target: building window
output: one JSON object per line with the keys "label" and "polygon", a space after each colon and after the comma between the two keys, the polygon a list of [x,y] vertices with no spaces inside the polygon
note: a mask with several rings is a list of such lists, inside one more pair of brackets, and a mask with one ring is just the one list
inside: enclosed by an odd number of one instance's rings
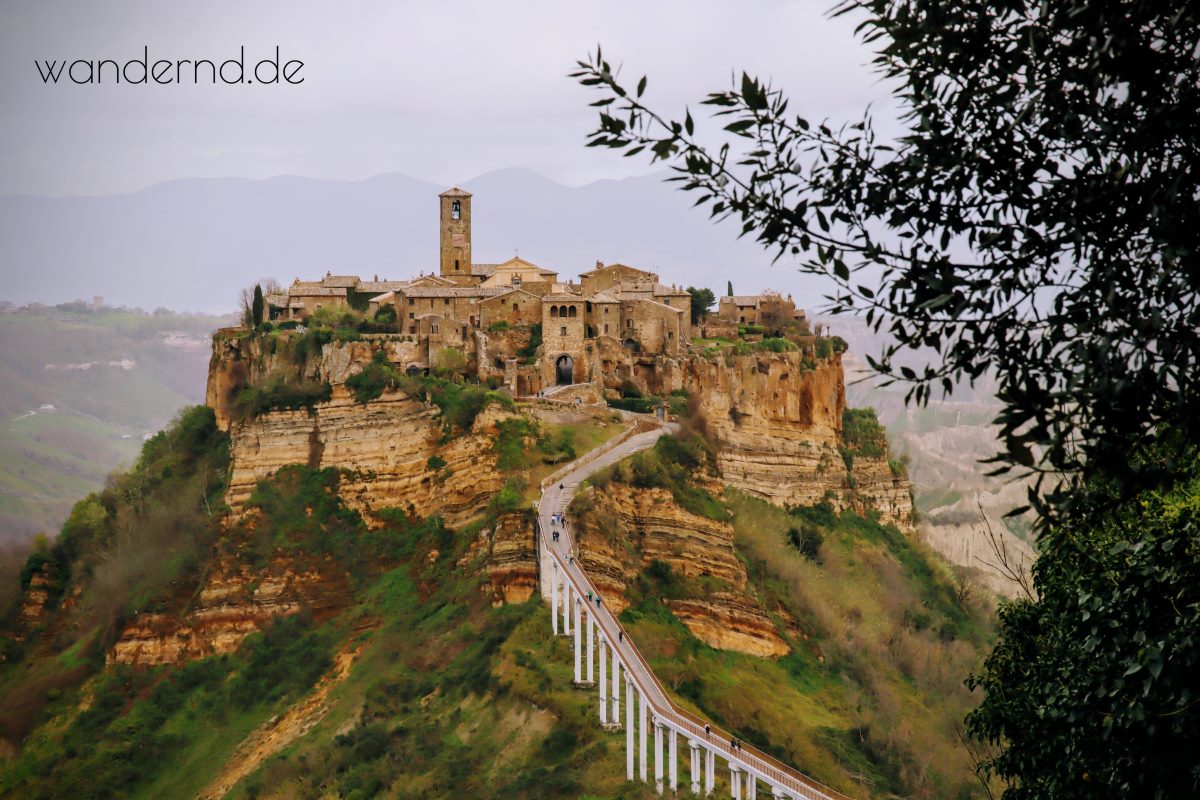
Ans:
{"label": "building window", "polygon": [[431,326],[431,333],[435,335],[438,334],[439,330],[438,326],[435,324]]}
{"label": "building window", "polygon": [[415,305],[415,298],[411,297],[409,297],[408,299],[408,303],[411,307],[411,305]]}
{"label": "building window", "polygon": [[668,331],[667,336],[668,341],[671,341],[673,338],[673,333]]}
{"label": "building window", "polygon": [[609,333],[609,326],[606,322],[603,327],[604,333],[607,334]]}
{"label": "building window", "polygon": [[444,305],[450,305],[450,300],[449,298],[445,298],[444,301]]}
{"label": "building window", "polygon": [[670,306],[671,304],[670,298],[664,298],[663,302],[664,302],[665,305]]}
{"label": "building window", "polygon": [[577,313],[576,305],[570,305],[568,311],[569,311],[568,316],[572,318],[576,317]]}
{"label": "building window", "polygon": [[410,312],[408,316],[409,319],[412,320],[415,318],[415,314],[412,312]]}
{"label": "building window", "polygon": [[633,320],[631,319],[627,319],[626,321],[626,325],[627,329],[632,329],[633,325]]}
{"label": "building window", "polygon": [[586,312],[591,313],[593,309],[592,304],[589,300],[586,304]]}
{"label": "building window", "polygon": [[519,308],[518,303],[513,302],[512,307],[512,311],[514,312],[518,312]]}
{"label": "building window", "polygon": [[414,325],[415,326],[410,326],[409,331],[410,329],[410,334],[416,334],[417,330],[416,326]]}
{"label": "building window", "polygon": [[521,286],[522,279],[519,274],[515,274],[512,276],[511,283],[512,285],[517,287]]}
{"label": "building window", "polygon": [[460,271],[460,266],[459,259],[455,259],[454,263],[454,267],[456,271]]}
{"label": "building window", "polygon": [[551,306],[550,313],[551,318],[558,318],[558,306]]}
{"label": "building window", "polygon": [[[452,202],[451,213],[452,219],[457,220],[461,219],[461,203],[459,200],[455,200]],[[457,261],[456,263],[456,270],[457,268]]]}
{"label": "building window", "polygon": [[603,312],[606,316],[609,312],[609,307],[607,306],[605,306]]}
{"label": "building window", "polygon": [[560,329],[560,335],[565,337],[567,334],[567,328],[563,325]]}

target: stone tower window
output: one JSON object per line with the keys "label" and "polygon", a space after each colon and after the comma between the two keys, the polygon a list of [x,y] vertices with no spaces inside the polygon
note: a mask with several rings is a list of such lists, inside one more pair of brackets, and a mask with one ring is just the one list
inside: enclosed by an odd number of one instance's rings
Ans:
{"label": "stone tower window", "polygon": [[457,220],[461,219],[461,202],[458,200],[454,200],[452,203],[451,212],[451,216],[453,220]]}
{"label": "stone tower window", "polygon": [[460,263],[459,259],[455,259],[454,264],[456,272],[460,270]]}
{"label": "stone tower window", "polygon": [[560,335],[562,336],[566,336],[567,334],[567,328],[564,326],[560,328]]}
{"label": "stone tower window", "polygon": [[551,318],[558,318],[558,306],[551,306],[550,313]]}
{"label": "stone tower window", "polygon": [[570,305],[568,311],[568,316],[572,318],[576,317],[577,313],[576,306]]}

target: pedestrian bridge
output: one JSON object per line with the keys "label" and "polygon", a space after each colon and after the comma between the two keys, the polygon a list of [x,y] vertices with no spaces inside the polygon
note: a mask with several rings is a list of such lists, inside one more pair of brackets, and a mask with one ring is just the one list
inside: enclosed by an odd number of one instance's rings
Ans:
{"label": "pedestrian bridge", "polygon": [[[631,431],[565,466],[543,482],[537,522],[537,536],[541,593],[549,602],[554,633],[574,639],[574,684],[598,689],[598,722],[607,729],[625,729],[627,780],[648,782],[651,768],[658,793],[680,791],[680,749],[685,747],[691,793],[708,796],[714,792],[718,759],[729,772],[732,798],[756,800],[760,787],[771,793],[770,797],[797,800],[850,800],[749,745],[734,744],[733,735],[675,705],[611,610],[596,598],[599,591],[579,565],[573,533],[565,520],[565,511],[585,477],[653,444],[673,427],[641,421]],[[622,726],[622,692],[625,702]]]}

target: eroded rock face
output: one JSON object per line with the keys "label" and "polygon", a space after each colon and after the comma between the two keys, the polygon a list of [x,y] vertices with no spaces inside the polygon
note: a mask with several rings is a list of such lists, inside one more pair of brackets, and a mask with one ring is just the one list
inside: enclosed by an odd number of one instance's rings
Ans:
{"label": "eroded rock face", "polygon": [[330,561],[302,563],[289,556],[277,555],[265,567],[247,564],[235,554],[224,554],[216,559],[197,596],[186,610],[170,613],[142,613],[127,625],[106,657],[107,664],[123,663],[139,666],[179,663],[192,659],[234,652],[245,637],[263,628],[271,619],[306,611],[321,619],[337,612],[350,601],[350,590],[345,575]]}
{"label": "eroded rock face", "polygon": [[[227,500],[236,518],[242,511],[256,484],[287,464],[305,464],[313,468],[334,467],[349,471],[340,478],[339,491],[347,505],[369,517],[373,512],[386,507],[398,507],[426,517],[439,512],[449,525],[456,525],[480,513],[492,495],[503,486],[504,478],[496,468],[492,434],[497,421],[507,415],[494,405],[479,415],[471,432],[444,440],[438,409],[395,391],[367,404],[359,404],[340,386],[330,401],[316,405],[311,415],[307,410],[268,412],[245,424],[235,424],[231,432],[231,479]],[[429,466],[434,456],[445,464],[435,470]]]}
{"label": "eroded rock face", "polygon": [[500,517],[489,537],[489,552],[484,568],[490,580],[493,594],[493,604],[527,602],[537,589],[537,556],[532,522],[525,513],[515,512]]}
{"label": "eroded rock face", "polygon": [[786,656],[790,649],[775,632],[770,620],[757,605],[741,595],[732,593],[715,593],[707,600],[677,599],[664,601],[673,614],[683,622],[696,637],[715,648],[745,653],[760,657]]}
{"label": "eroded rock face", "polygon": [[907,476],[895,474],[886,458],[872,458],[859,456],[854,459],[853,472],[855,487],[851,505],[862,504],[858,511],[874,510],[879,513],[881,522],[905,529],[911,528],[913,510],[910,481]]}
{"label": "eroded rock face", "polygon": [[690,578],[713,581],[713,585],[724,587],[701,599],[677,599],[664,601],[696,637],[714,647],[761,656],[783,655],[789,648],[748,587],[747,574],[733,547],[734,532],[731,524],[692,514],[679,507],[669,492],[662,489],[639,489],[615,482],[591,494],[592,507],[575,522],[579,535],[580,558],[605,602],[618,614],[628,605],[627,588],[642,570],[656,560],[669,564],[672,570]]}
{"label": "eroded rock face", "polygon": [[688,362],[687,388],[698,396],[709,427],[719,437],[718,468],[725,483],[778,505],[810,505],[821,501],[830,492],[840,496],[845,487],[846,467],[837,450],[846,400],[840,359],[819,362],[815,369],[804,367],[800,353],[760,354],[713,360],[693,358]]}

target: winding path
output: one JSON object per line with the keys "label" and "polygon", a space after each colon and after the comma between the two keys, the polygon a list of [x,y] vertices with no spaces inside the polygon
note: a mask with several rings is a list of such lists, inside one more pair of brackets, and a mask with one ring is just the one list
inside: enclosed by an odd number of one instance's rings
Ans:
{"label": "winding path", "polygon": [[[542,595],[550,600],[554,632],[574,637],[575,684],[594,687],[594,670],[599,669],[600,724],[613,728],[620,726],[621,673],[624,677],[627,780],[635,780],[635,749],[638,756],[638,778],[647,782],[650,763],[647,753],[648,728],[652,730],[654,775],[658,792],[678,790],[677,736],[691,749],[689,775],[692,793],[712,794],[715,780],[715,761],[718,756],[728,764],[732,798],[756,798],[760,781],[778,798],[802,798],[806,800],[849,800],[845,796],[814,781],[772,757],[747,745],[731,746],[731,735],[675,705],[608,606],[594,600],[599,592],[577,560],[578,548],[564,513],[582,482],[591,474],[653,444],[675,426],[654,424],[652,430],[635,430],[565,466],[545,481],[538,509],[538,543]],[[606,649],[612,656],[611,693],[608,689]],[[653,423],[641,415],[640,429]],[[598,647],[599,661],[594,664],[593,653]],[[634,696],[641,704],[635,715]],[[664,759],[664,738],[668,751]]]}

